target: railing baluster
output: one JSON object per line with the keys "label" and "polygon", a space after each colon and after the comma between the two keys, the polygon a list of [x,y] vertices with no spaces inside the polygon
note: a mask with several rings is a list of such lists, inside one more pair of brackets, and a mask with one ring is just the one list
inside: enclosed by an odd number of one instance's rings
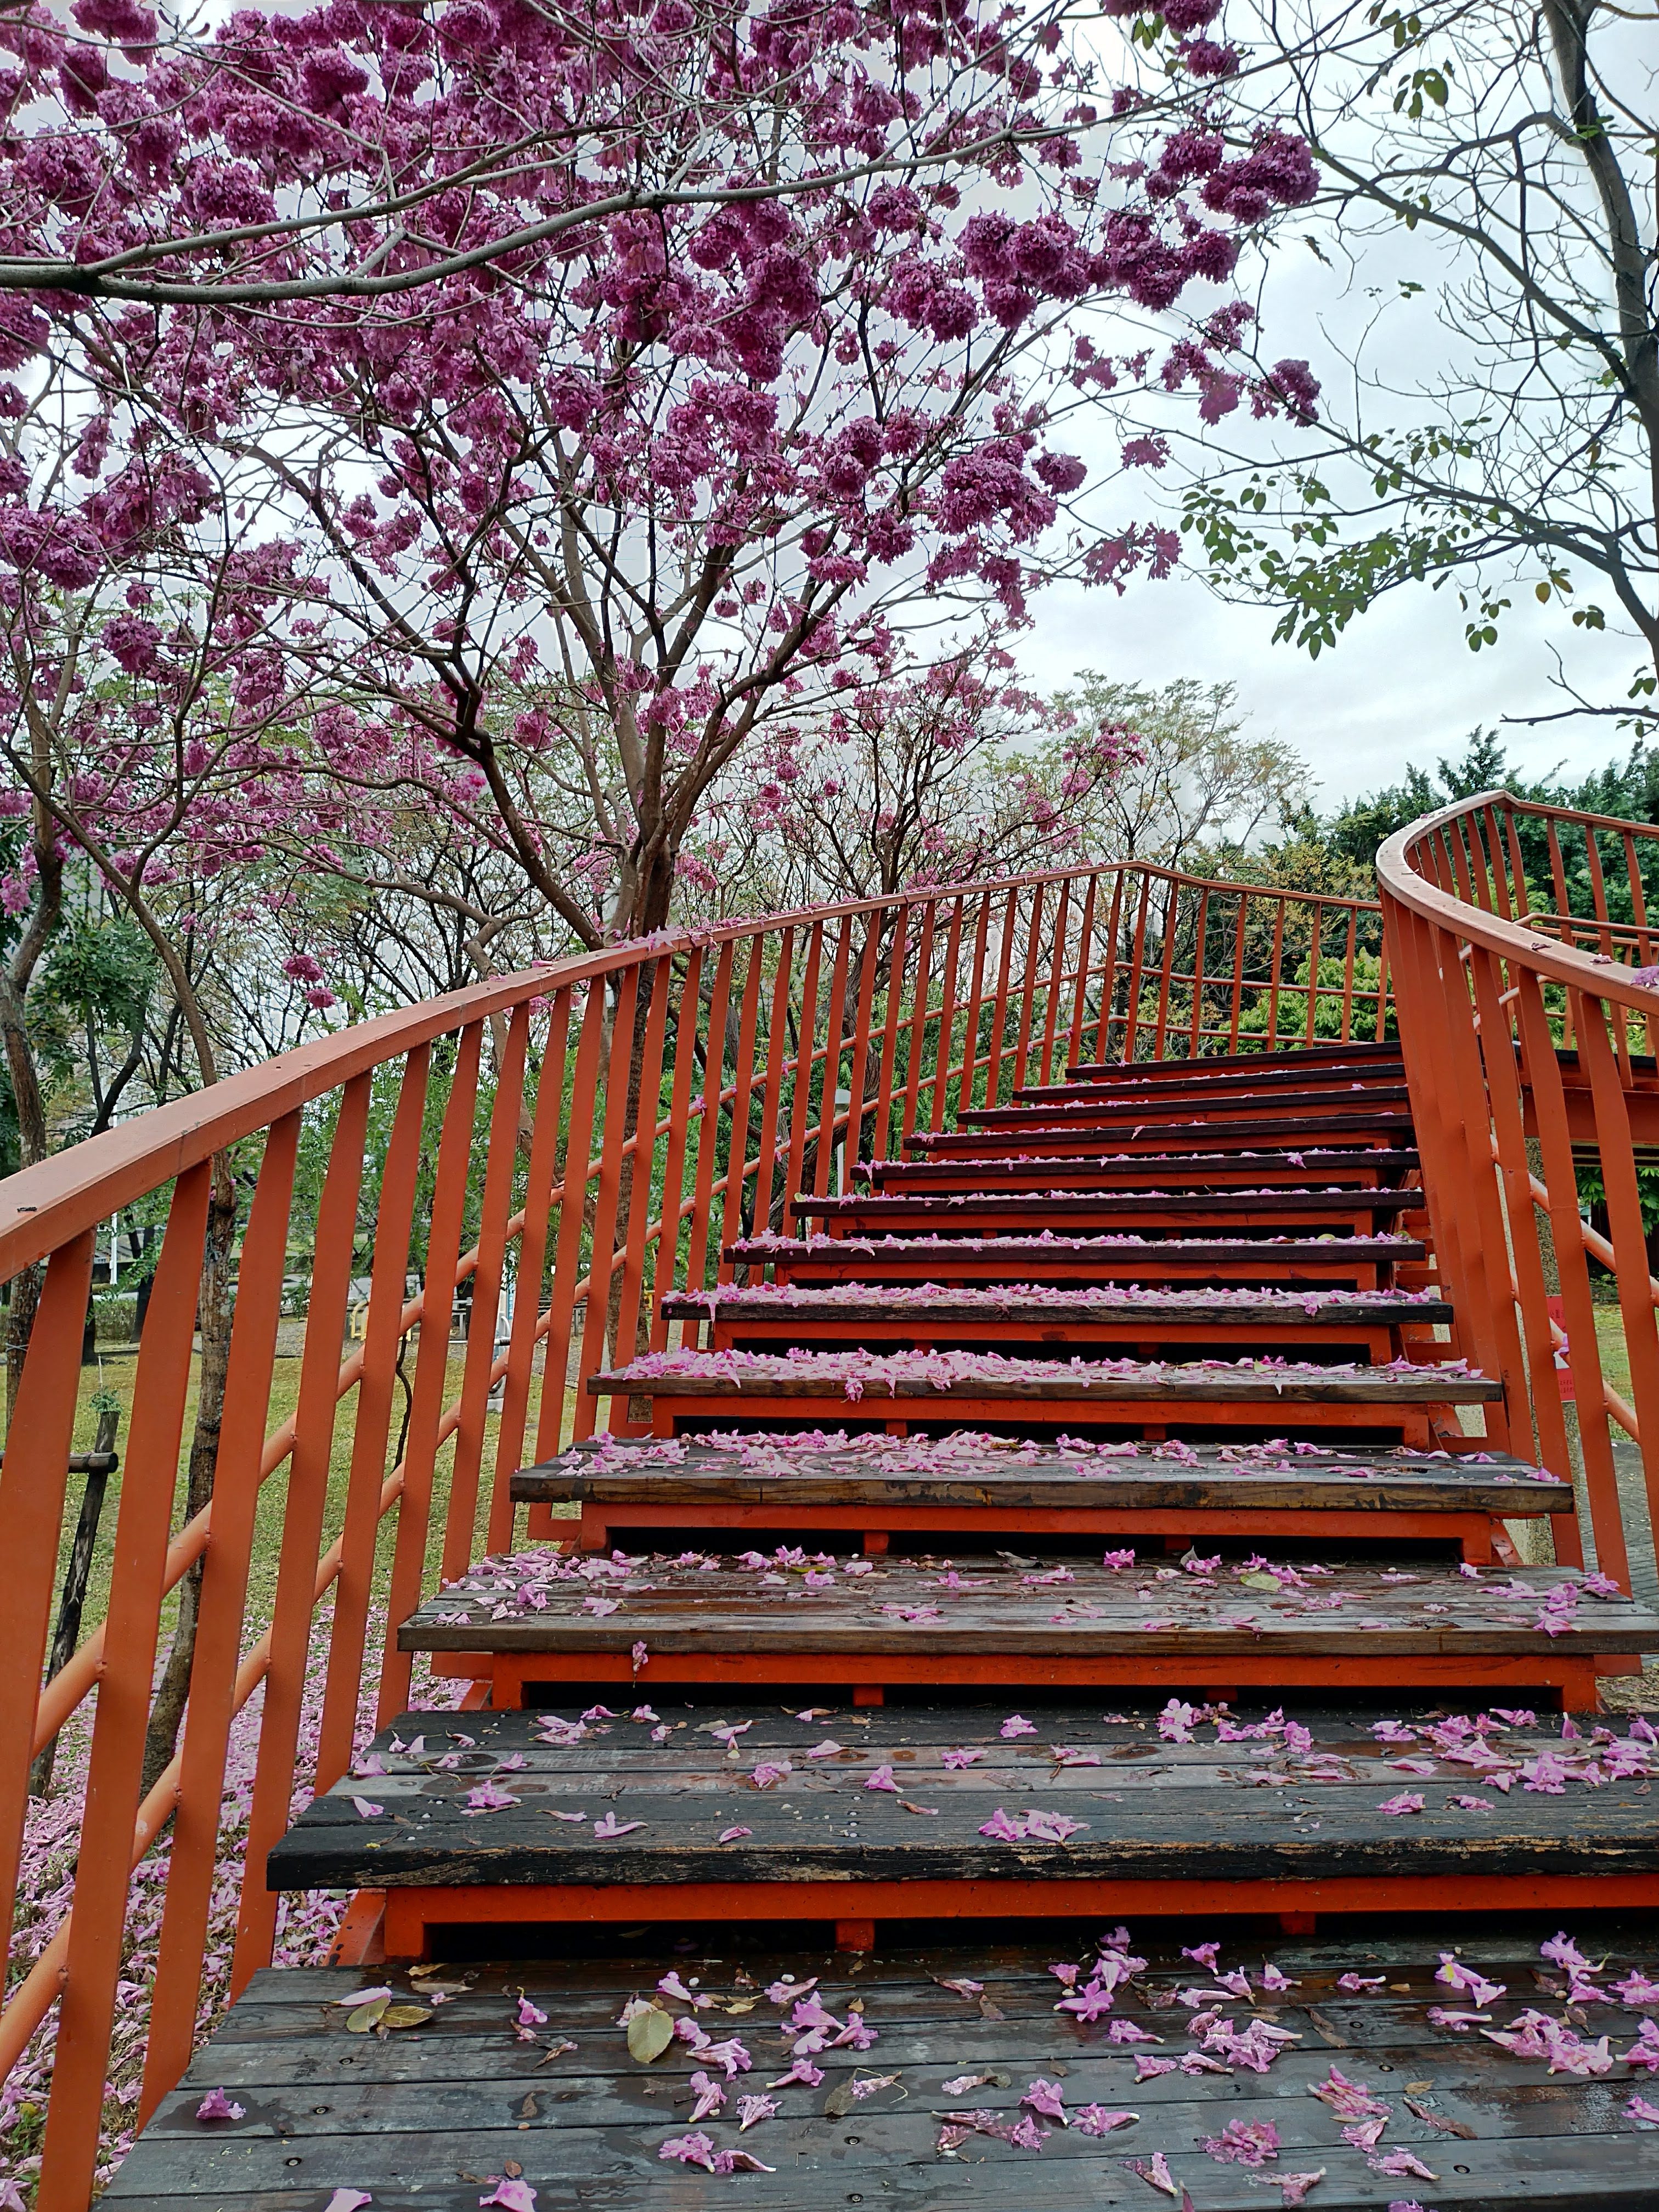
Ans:
{"label": "railing baluster", "polygon": [[[1525,1354],[1524,1392],[1512,1393],[1511,1419],[1523,1395],[1529,1404],[1543,1465],[1570,1484],[1574,1474],[1562,1401],[1556,1381],[1542,1252],[1538,1236],[1525,1132],[1525,1104],[1514,1047],[1514,1030],[1504,1002],[1503,977],[1492,956],[1478,947],[1472,960],[1472,975],[1481,1018],[1481,1046],[1498,1161],[1504,1182],[1506,1241],[1512,1258]],[[1577,1550],[1576,1521],[1572,1525],[1573,1550]]]}
{"label": "railing baluster", "polygon": [[458,1421],[455,1433],[441,1568],[446,1581],[463,1574],[473,1556],[487,1406],[490,1389],[507,1240],[507,1226],[516,1174],[518,1140],[529,1026],[529,1006],[521,1004],[512,1016],[496,1069],[496,1091],[489,1121],[479,1232]]}
{"label": "railing baluster", "polygon": [[668,959],[654,961],[641,1062],[631,1161],[627,1167],[625,1182],[628,1211],[621,1285],[611,1357],[619,1364],[633,1358],[640,1349],[640,1310],[659,1118],[662,1064],[672,972]]}
{"label": "railing baluster", "polygon": [[[1079,945],[1070,1026],[1067,1037],[1066,1062],[1068,1069],[1081,1060],[1087,1004],[1087,982],[1093,951],[1099,876],[1091,873],[1079,929]],[[1115,933],[1116,926],[1116,901],[1121,890],[1121,874],[1113,874],[1113,899],[1109,932]],[[1100,1019],[1103,1019],[1103,1012],[1096,1024],[1095,1055],[1099,1057],[1101,1041]],[[1109,996],[1109,979],[1102,987]]]}
{"label": "railing baluster", "polygon": [[959,896],[953,902],[947,939],[943,978],[940,1022],[930,1103],[929,1132],[938,1133],[943,1129],[948,1077],[953,1054],[956,1014],[955,995],[965,901]]}
{"label": "railing baluster", "polygon": [[[690,1234],[685,1288],[695,1291],[705,1288],[707,1248],[723,1088],[727,1011],[734,948],[730,938],[721,945],[716,965],[706,1034],[697,1160]],[[695,1344],[699,1322],[689,1319],[681,1323],[683,1345]],[[806,1048],[806,1033],[803,1031],[803,1052]],[[682,1042],[687,1041],[682,1023]]]}
{"label": "railing baluster", "polygon": [[1312,908],[1311,932],[1309,957],[1309,971],[1304,1044],[1310,1046],[1316,1042],[1319,984],[1318,976],[1321,951],[1321,922],[1322,908],[1316,902]]}
{"label": "railing baluster", "polygon": [[[447,1394],[450,1334],[472,1146],[483,1025],[473,1022],[460,1035],[439,1146],[421,1310],[419,1345],[410,1410],[388,1601],[388,1631],[382,1662],[375,1724],[381,1728],[407,1704],[411,1674],[411,1656],[396,1649],[396,1627],[418,1604],[424,1579],[441,1412]],[[272,1678],[276,1679],[276,1646],[273,1649]]]}
{"label": "railing baluster", "polygon": [[666,1347],[669,1324],[661,1310],[663,1297],[673,1288],[678,1267],[684,1166],[689,1134],[690,1090],[696,1066],[696,1012],[699,1006],[702,956],[700,947],[691,949],[679,997],[679,1018],[675,1025],[674,1078],[662,1203],[661,1225],[655,1257],[649,1349],[658,1352]]}
{"label": "railing baluster", "polygon": [[[1071,878],[1063,879],[1060,886],[1044,1000],[1044,1015],[1037,1079],[1038,1085],[1047,1087],[1054,1082],[1054,1057],[1061,993],[1063,985],[1070,904]],[[1024,1081],[1023,1061],[1019,1080]],[[1033,937],[1036,933],[1034,915]]]}
{"label": "railing baluster", "polygon": [[[604,1366],[622,1169],[622,1151],[627,1134],[630,1066],[633,1054],[639,979],[639,967],[633,963],[621,976],[614,1009],[605,1085],[604,1127],[599,1179],[591,1235],[584,1328],[578,1364],[577,1394],[572,1413],[572,1442],[582,1440],[594,1433],[599,1402],[587,1388],[588,1379]],[[626,1420],[626,1400],[608,1401],[612,1419]]]}
{"label": "railing baluster", "polygon": [[722,1284],[731,1280],[732,1269],[725,1255],[726,1246],[744,1235],[743,1212],[759,1001],[764,954],[764,936],[758,932],[750,941],[748,966],[741,1001],[728,1160],[722,1191],[720,1246],[717,1258],[716,1281]]}
{"label": "railing baluster", "polygon": [[[326,1504],[337,1394],[336,1387],[349,1301],[372,1080],[367,1073],[348,1083],[342,1097],[319,1210],[293,1450],[290,1458],[271,1631],[271,1666],[266,1682],[232,1976],[233,1991],[239,1994],[253,1972],[269,1960],[277,1899],[264,1883],[264,1858],[287,1826],[293,1790],[314,1600],[314,1582]],[[445,1289],[445,1339],[453,1293],[455,1261],[451,1256]],[[474,1025],[473,1065],[481,1028]]]}
{"label": "railing baluster", "polygon": [[973,939],[973,951],[964,1038],[957,1094],[957,1123],[975,1104],[975,1088],[978,1066],[980,1031],[984,998],[984,981],[988,939],[992,894],[988,891],[980,896]]}
{"label": "railing baluster", "polygon": [[1192,1004],[1188,1054],[1194,1060],[1200,1056],[1202,1039],[1202,1017],[1209,890],[1207,885],[1200,890],[1195,918],[1193,963]]}
{"label": "railing baluster", "polygon": [[1615,1277],[1639,1437],[1649,1510],[1650,1545],[1659,1525],[1659,1453],[1653,1449],[1659,1436],[1659,1346],[1632,1134],[1626,1103],[1627,1085],[1606,1032],[1610,1009],[1602,1001],[1589,997],[1583,1003],[1580,1025],[1581,1048],[1590,1073],[1598,1151],[1615,1261]]}
{"label": "railing baluster", "polygon": [[169,1527],[177,1486],[213,1167],[205,1158],[177,1178],[140,1346],[133,1397],[146,1411],[127,1442],[110,1577],[103,1669],[89,1757],[67,1953],[67,1970],[60,2005],[38,2204],[42,2212],[84,2212],[92,2191],[129,1890],[129,1870],[151,1698]]}
{"label": "railing baluster", "polygon": [[936,902],[930,901],[924,906],[922,932],[918,949],[911,1019],[907,1030],[906,1078],[898,1151],[901,1157],[916,1127],[921,1073],[931,996]]}
{"label": "railing baluster", "polygon": [[875,976],[882,934],[881,916],[878,911],[869,915],[860,962],[848,1079],[848,1103],[845,1158],[849,1181],[853,1166],[861,1155],[863,1128],[866,1117],[865,1091],[868,1061]]}
{"label": "railing baluster", "polygon": [[593,1117],[605,1025],[605,989],[602,978],[589,983],[578,1041],[560,1193],[560,1212],[544,1365],[544,1379],[535,1447],[538,1461],[548,1460],[562,1449],[570,1350],[586,1212]]}
{"label": "railing baluster", "polygon": [[9,1956],[26,1818],[36,1713],[48,1635],[80,1377],[82,1337],[91,1280],[94,1232],[86,1229],[52,1253],[31,1334],[0,1474],[0,1522],[6,1533],[8,1572],[0,1578],[0,1653],[3,1654],[5,1694],[0,1699],[0,1942]]}
{"label": "railing baluster", "polygon": [[1139,1016],[1145,945],[1150,908],[1152,876],[1143,872],[1130,961],[1123,1045],[1121,1056],[1125,1065],[1133,1061]]}
{"label": "railing baluster", "polygon": [[988,1046],[986,1105],[993,1108],[1000,1103],[1001,1075],[1015,942],[1018,891],[1011,890],[1006,899],[1001,926],[998,966],[998,978]]}
{"label": "railing baluster", "polygon": [[911,908],[901,905],[896,913],[888,957],[888,983],[885,995],[872,1154],[872,1160],[886,1160],[890,1149],[892,1101],[896,1075],[898,1028],[908,961],[908,927]]}
{"label": "railing baluster", "polygon": [[[766,1066],[762,1092],[752,1218],[755,1231],[761,1234],[769,1228],[773,1186],[776,1176],[777,1139],[788,1052],[787,1024],[794,932],[786,926],[780,934],[768,1024]],[[665,1171],[664,1208],[678,1202],[677,1194],[670,1194],[673,1178],[672,1156],[669,1170]],[[678,1088],[675,1116],[678,1115]]]}
{"label": "railing baluster", "polygon": [[[556,994],[550,1012],[547,1042],[538,1080],[514,1285],[514,1309],[492,1483],[487,1541],[492,1553],[511,1547],[515,1513],[508,1486],[523,1452],[540,1317],[540,1290],[546,1261],[570,1019],[570,994],[568,987]],[[544,1364],[544,1396],[547,1394],[549,1374]],[[343,1599],[336,1596],[337,1622]],[[532,1516],[546,1509],[532,1508]]]}
{"label": "railing baluster", "polygon": [[221,1805],[261,1478],[264,1426],[274,1364],[301,1119],[296,1111],[273,1125],[266,1142],[240,1260],[222,1426],[210,1504],[212,1538],[206,1553],[181,1758],[178,1799],[137,2120],[142,2127],[188,2063],[194,2039],[211,1900],[221,1843]]}
{"label": "railing baluster", "polygon": [[1523,969],[1517,977],[1524,1070],[1533,1097],[1570,1354],[1581,1401],[1597,1411],[1579,1423],[1580,1449],[1585,1469],[1585,1487],[1598,1569],[1629,1589],[1629,1569],[1614,1463],[1604,1413],[1604,1381],[1581,1225],[1577,1188],[1566,1102],[1546,1005],[1535,975]]}
{"label": "railing baluster", "polygon": [[378,1531],[402,1329],[429,1062],[429,1047],[420,1044],[410,1054],[403,1073],[379,1194],[362,1376],[358,1387],[342,1544],[342,1571],[336,1589],[315,1780],[318,1791],[331,1787],[350,1764],[357,1722]]}

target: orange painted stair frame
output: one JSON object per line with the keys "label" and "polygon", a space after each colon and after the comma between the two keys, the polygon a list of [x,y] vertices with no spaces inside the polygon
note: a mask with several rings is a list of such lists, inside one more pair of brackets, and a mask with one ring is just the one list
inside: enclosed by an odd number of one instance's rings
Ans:
{"label": "orange painted stair frame", "polygon": [[[13,1176],[0,1196],[0,1281],[44,1270],[0,1480],[9,1550],[0,1642],[0,1887],[15,1896],[33,1755],[73,1720],[91,1731],[73,1894],[0,2010],[0,2065],[57,2015],[39,2212],[83,2212],[95,2172],[133,1870],[167,1837],[139,2121],[170,2093],[222,1987],[204,1964],[226,1876],[219,1826],[233,1728],[255,1732],[229,1994],[269,1962],[278,1916],[266,1860],[284,1844],[295,1781],[328,1798],[350,1774],[365,1686],[385,1731],[410,1711],[417,1659],[507,1706],[605,1681],[802,1686],[826,1665],[868,1717],[889,1687],[918,1698],[1086,1689],[1222,1700],[1344,1695],[1547,1698],[1588,1711],[1597,1679],[1659,1645],[1631,1584],[1653,1595],[1652,1487],[1620,1469],[1609,1429],[1659,1436],[1659,1349],[1635,1160],[1659,1143],[1650,902],[1659,890],[1656,833],[1489,793],[1413,826],[1379,855],[1380,905],[1214,882],[1130,863],[734,923],[604,951],[356,1024]],[[891,1579],[780,1637],[746,1600],[723,1638],[706,1602],[652,1641],[592,1611],[535,1648],[445,1594],[530,1537],[574,1576],[604,1556],[546,1547],[613,1535],[659,1493],[568,1501],[516,1488],[609,1421],[620,1444],[639,1437],[644,1407],[591,1387],[673,1350],[720,1358],[695,1296],[768,1276],[781,1286],[1433,1291],[1452,1315],[1398,1340],[1416,1383],[1449,1369],[1426,1434],[1459,1470],[1515,1474],[1512,1514],[1448,1484],[1389,1516],[1315,1485],[1252,1503],[1249,1454],[1276,1441],[1395,1462],[1399,1433],[1295,1436],[1267,1362],[1380,1363],[1340,1320],[1290,1340],[1242,1312],[1127,1346],[1141,1371],[1226,1360],[1232,1422],[1201,1417],[1216,1396],[1164,1395],[1210,1487],[1028,1509],[988,1488],[850,1490],[847,1521],[829,1468],[772,1533],[804,1557],[814,1511],[838,1561]],[[118,1210],[150,1198],[167,1212],[105,1610],[61,1673],[43,1682],[94,1231]],[[1390,1826],[1391,1874],[1302,1858],[1304,1914],[1439,1896],[1451,1912],[1579,1894],[1645,1900],[1640,1821],[1607,1887],[1540,1832],[1490,1870],[1410,1872],[1423,1831]],[[211,1504],[174,1529],[210,1162],[234,1145],[256,1178],[240,1254],[227,1416]],[[982,1360],[973,1396],[902,1415],[947,1431],[970,1418],[1045,1449],[1097,1390],[1023,1396],[991,1362],[1051,1359],[1054,1334],[1031,1300],[983,1341],[957,1316],[945,1349]],[[147,1687],[173,1590],[204,1561],[196,1673],[178,1757],[143,1789]],[[945,1534],[962,1563],[1028,1551],[983,1621],[935,1638],[905,1579]],[[761,1537],[766,1479],[714,1470],[647,1527]],[[291,1251],[312,1253],[306,1352],[293,1415],[271,1410],[277,1323]],[[890,1896],[876,1884],[799,1893],[861,1942],[890,1908],[967,1907],[960,1888]],[[1272,1871],[1209,1881],[1148,1871],[1138,1910],[1271,1899]],[[644,1910],[632,1881],[488,1884],[574,1916]],[[1069,1908],[1053,1856],[981,1892],[1022,1912]],[[1116,1512],[1146,1593],[1113,1610],[1093,1560]],[[1075,1448],[1167,1449],[1146,1400],[1130,1422],[1097,1419]],[[1240,1598],[1262,1550],[1281,1575],[1333,1564],[1335,1585]],[[1609,1379],[1596,1334],[1599,1284],[1616,1290],[1631,1380]],[[780,1391],[763,1416],[769,1449],[831,1404]],[[275,1510],[283,1534],[273,1599],[251,1577],[256,1534]],[[368,1881],[343,1942],[368,1955],[386,1914]],[[923,1317],[887,1308],[881,1344],[938,1346]],[[1597,1154],[1607,1227],[1582,1219],[1577,1167]],[[1060,1342],[1086,1370],[1122,1349],[1085,1324]],[[679,1425],[758,1425],[739,1391],[716,1417],[685,1399]],[[330,1132],[319,1189],[295,1172],[305,1126]],[[837,1425],[872,1425],[843,1386]],[[389,1563],[389,1620],[375,1608],[377,1560]],[[1576,1427],[1562,1413],[1561,1358],[1576,1389]],[[361,1223],[375,1224],[365,1298]]]}

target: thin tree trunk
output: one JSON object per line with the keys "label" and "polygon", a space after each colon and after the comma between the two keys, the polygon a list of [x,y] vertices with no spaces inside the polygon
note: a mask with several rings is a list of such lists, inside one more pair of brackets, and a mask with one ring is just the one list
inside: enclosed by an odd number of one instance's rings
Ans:
{"label": "thin tree trunk", "polygon": [[[0,1030],[18,1123],[20,1159],[25,1168],[46,1158],[50,1147],[38,1071],[27,1030],[22,995],[10,973],[0,969]],[[11,1281],[6,1332],[7,1433],[17,1401],[24,1363],[40,1297],[43,1270],[33,1263]]]}
{"label": "thin tree trunk", "polygon": [[[224,1154],[215,1158],[198,1308],[202,1348],[197,1413],[188,1467],[185,1513],[187,1520],[201,1511],[211,1499],[224,1408],[232,1314],[230,1267],[237,1218],[235,1187]],[[188,1698],[205,1562],[204,1553],[186,1572],[179,1586],[179,1614],[168,1656],[153,1701],[145,1747],[141,1794],[147,1794],[173,1758]]]}
{"label": "thin tree trunk", "polygon": [[[58,1674],[76,1649],[110,1470],[94,1469],[87,1474],[72,1549],[65,1576],[47,1668],[47,1680]],[[33,1796],[49,1796],[58,1739],[55,1736],[40,1752],[30,1771],[29,1790]],[[114,1455],[119,1420],[119,1408],[105,1407],[100,1413],[93,1448],[94,1455]]]}

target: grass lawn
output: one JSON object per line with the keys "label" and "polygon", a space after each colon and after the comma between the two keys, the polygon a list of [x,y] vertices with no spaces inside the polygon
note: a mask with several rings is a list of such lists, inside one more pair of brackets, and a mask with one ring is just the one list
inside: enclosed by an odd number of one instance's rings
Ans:
{"label": "grass lawn", "polygon": [[[261,1492],[251,1559],[244,1649],[269,1625],[273,1607],[288,1486],[286,1462],[268,1478]],[[114,1395],[122,1403],[118,1448],[125,1461],[131,1434],[132,1394],[137,1364],[135,1353],[102,1354],[97,1364],[82,1369],[74,1449],[91,1449],[99,1418],[94,1401],[102,1392]],[[357,1394],[354,1388],[336,1407],[322,1547],[334,1540],[343,1523]],[[121,1485],[119,1472],[110,1480],[103,1509],[82,1628],[82,1638],[105,1617]],[[429,1589],[436,1577],[453,1456],[453,1440],[440,1448],[423,1585]],[[303,1364],[297,1352],[275,1360],[266,1434],[295,1413]],[[492,1412],[486,1416],[473,1555],[483,1549],[500,1419]],[[375,1602],[386,1601],[397,1519],[396,1507],[380,1523],[374,1582]],[[199,1359],[193,1359],[173,1525],[175,1532],[183,1522],[183,1468],[195,1416]],[[72,1475],[60,1545],[58,1587],[71,1546],[83,1478]],[[453,1343],[446,1376],[446,1405],[453,1401],[461,1389],[464,1346]],[[542,1377],[532,1378],[526,1449],[532,1451],[541,1402]],[[387,1464],[392,1463],[404,1407],[400,1385],[394,1391]],[[177,1597],[168,1596],[162,1614],[162,1642],[171,1634]],[[560,1440],[569,1437],[575,1394],[567,1391]],[[412,1344],[405,1365],[412,1382],[416,1359]]]}

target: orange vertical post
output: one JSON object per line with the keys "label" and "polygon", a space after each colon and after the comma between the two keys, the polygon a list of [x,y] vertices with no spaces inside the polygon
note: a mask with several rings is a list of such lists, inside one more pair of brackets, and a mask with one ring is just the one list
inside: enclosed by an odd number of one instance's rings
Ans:
{"label": "orange vertical post", "polygon": [[37,2206],[44,2212],[84,2212],[92,2192],[130,1883],[130,1866],[157,1644],[163,1577],[190,1373],[212,1170],[205,1160],[183,1172],[175,1185],[140,1347],[133,1394],[146,1413],[128,1439],[112,1563],[102,1673],[90,1754]]}

